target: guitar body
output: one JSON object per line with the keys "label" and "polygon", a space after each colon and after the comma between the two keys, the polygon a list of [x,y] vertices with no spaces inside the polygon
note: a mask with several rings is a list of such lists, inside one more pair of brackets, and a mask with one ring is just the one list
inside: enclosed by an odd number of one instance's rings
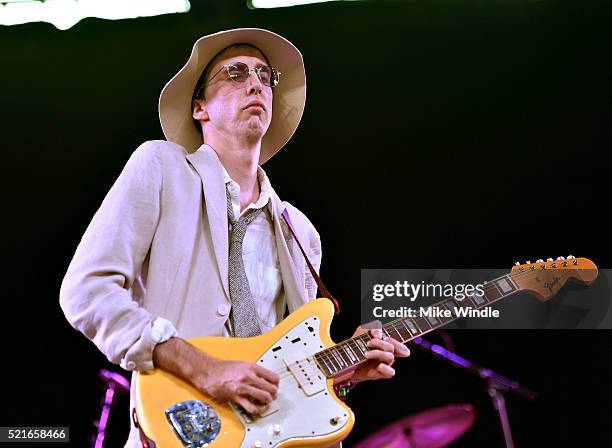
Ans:
{"label": "guitar body", "polygon": [[335,445],[349,435],[354,423],[354,414],[336,395],[333,389],[333,380],[326,378],[312,358],[313,354],[336,344],[330,339],[329,330],[334,311],[333,305],[326,299],[316,299],[302,306],[267,333],[250,338],[201,337],[188,340],[196,347],[219,359],[254,362],[280,375],[278,398],[272,402],[265,413],[257,417],[246,415],[233,405],[217,403],[174,375],[158,369],[136,375],[136,395],[138,423],[146,436],[154,442],[158,448],[175,448],[208,446],[212,448],[291,447],[326,447]]}

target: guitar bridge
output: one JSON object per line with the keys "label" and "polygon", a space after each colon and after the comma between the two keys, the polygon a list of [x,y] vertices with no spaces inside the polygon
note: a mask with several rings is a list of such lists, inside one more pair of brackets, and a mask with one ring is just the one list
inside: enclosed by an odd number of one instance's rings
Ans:
{"label": "guitar bridge", "polygon": [[208,446],[219,434],[221,427],[221,421],[217,415],[213,408],[197,400],[192,400],[179,403],[165,410],[166,417],[178,437],[185,448],[199,448]]}

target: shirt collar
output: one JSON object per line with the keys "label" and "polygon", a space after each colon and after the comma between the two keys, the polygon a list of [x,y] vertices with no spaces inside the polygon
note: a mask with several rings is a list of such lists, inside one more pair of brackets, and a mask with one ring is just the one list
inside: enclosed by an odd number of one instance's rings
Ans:
{"label": "shirt collar", "polygon": [[[271,200],[271,186],[268,178],[265,172],[261,166],[257,166],[257,177],[260,189],[260,194],[258,200],[254,203],[249,204],[245,210],[245,211],[251,208],[262,208],[266,205],[270,204]],[[232,179],[223,165],[221,164],[224,182],[227,189],[230,193],[234,207],[234,211],[238,210],[238,216],[240,213],[239,211],[240,207],[239,202],[240,188],[239,184]]]}

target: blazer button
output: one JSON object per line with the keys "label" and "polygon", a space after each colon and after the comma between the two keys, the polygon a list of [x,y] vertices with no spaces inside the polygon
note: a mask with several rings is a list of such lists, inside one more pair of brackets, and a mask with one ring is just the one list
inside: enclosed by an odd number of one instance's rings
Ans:
{"label": "blazer button", "polygon": [[220,316],[225,316],[229,314],[230,309],[230,305],[226,304],[221,304],[217,309],[217,314]]}

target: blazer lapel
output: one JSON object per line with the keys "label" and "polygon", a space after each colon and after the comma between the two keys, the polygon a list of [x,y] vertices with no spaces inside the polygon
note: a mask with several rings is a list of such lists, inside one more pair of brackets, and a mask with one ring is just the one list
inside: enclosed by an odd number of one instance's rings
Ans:
{"label": "blazer lapel", "polygon": [[285,207],[282,202],[272,189],[271,196],[271,211],[274,227],[282,281],[288,308],[292,312],[308,301],[305,289],[305,264],[301,253],[294,238],[290,233],[283,220],[281,214]]}
{"label": "blazer lapel", "polygon": [[209,145],[203,145],[197,151],[185,156],[197,172],[202,180],[204,199],[211,236],[222,284],[228,300],[230,300],[228,278],[228,261],[229,245],[226,191],[220,162],[217,155]]}

